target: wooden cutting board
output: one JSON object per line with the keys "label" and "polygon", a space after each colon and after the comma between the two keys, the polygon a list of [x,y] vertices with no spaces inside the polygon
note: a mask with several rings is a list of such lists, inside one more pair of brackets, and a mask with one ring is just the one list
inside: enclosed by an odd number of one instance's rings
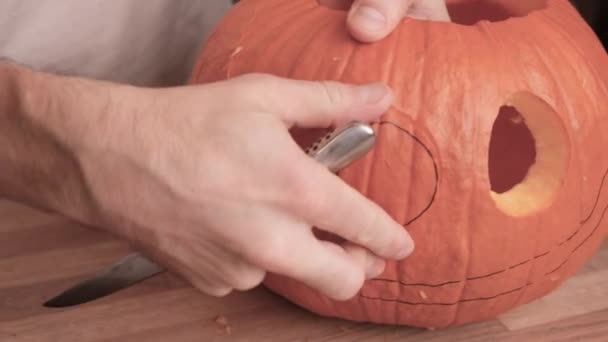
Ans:
{"label": "wooden cutting board", "polygon": [[42,306],[43,302],[131,251],[128,245],[102,232],[86,228],[57,216],[53,216],[4,200],[0,200],[0,341],[50,341],[54,342],[127,341],[404,341],[608,341],[608,242],[578,274],[549,296],[505,314],[496,320],[444,330],[430,331],[420,329],[362,324],[320,317],[295,306],[261,287],[246,293],[236,293],[224,298],[213,298],[200,293],[178,278],[166,273],[149,279],[117,294],[80,306],[63,309],[50,309]]}

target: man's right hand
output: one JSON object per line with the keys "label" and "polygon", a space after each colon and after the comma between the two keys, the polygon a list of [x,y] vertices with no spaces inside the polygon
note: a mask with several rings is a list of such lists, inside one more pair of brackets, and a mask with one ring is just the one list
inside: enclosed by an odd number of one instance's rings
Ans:
{"label": "man's right hand", "polygon": [[[304,153],[287,131],[292,127],[324,127],[353,120],[372,121],[388,109],[392,100],[390,91],[382,85],[354,86],[332,82],[311,82],[288,80],[266,75],[249,75],[218,83],[162,89],[137,88],[88,80],[25,73],[30,80],[17,83],[29,88],[21,88],[20,128],[29,127],[40,146],[54,144],[57,163],[63,161],[62,173],[41,172],[49,186],[40,188],[55,191],[63,206],[53,208],[86,223],[107,229],[133,243],[158,262],[184,277],[205,293],[219,296],[229,294],[233,289],[246,290],[261,284],[266,272],[278,273],[303,282],[334,299],[344,300],[356,295],[365,280],[383,271],[385,259],[402,259],[412,252],[413,244],[407,232],[385,212]],[[12,146],[0,147],[0,162],[10,168],[21,168],[26,175],[36,167],[35,160],[9,164],[12,151],[33,142],[14,141]],[[314,237],[312,226],[342,237],[349,242],[341,246]],[[65,199],[73,193],[86,194],[87,202]],[[63,183],[80,185],[80,191],[62,191]],[[15,187],[13,182],[10,194],[24,198]],[[11,184],[8,179],[0,179],[0,195],[4,185]],[[32,155],[23,154],[19,158],[34,159]],[[47,193],[40,198],[54,198]],[[0,121],[11,123],[5,116]]]}

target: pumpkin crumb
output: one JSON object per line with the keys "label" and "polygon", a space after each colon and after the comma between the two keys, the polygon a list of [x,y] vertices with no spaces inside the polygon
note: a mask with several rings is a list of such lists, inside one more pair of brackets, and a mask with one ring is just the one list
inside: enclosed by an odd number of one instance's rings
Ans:
{"label": "pumpkin crumb", "polygon": [[515,124],[521,124],[523,121],[523,117],[520,115],[516,115],[518,116],[514,116],[510,118],[510,121]]}
{"label": "pumpkin crumb", "polygon": [[238,54],[243,50],[243,46],[237,46],[230,56],[231,58],[236,56]]}
{"label": "pumpkin crumb", "polygon": [[231,328],[226,317],[222,315],[218,315],[215,319],[215,321],[218,326],[225,335],[231,335]]}
{"label": "pumpkin crumb", "polygon": [[[547,102],[533,94],[525,91],[513,94],[505,104],[500,107],[493,126],[490,141],[488,164],[488,170],[491,190],[490,194],[500,210],[512,217],[521,217],[538,211],[550,205],[557,197],[559,189],[565,180],[570,151],[570,143],[559,114]],[[524,120],[519,124],[514,124],[514,120]]]}

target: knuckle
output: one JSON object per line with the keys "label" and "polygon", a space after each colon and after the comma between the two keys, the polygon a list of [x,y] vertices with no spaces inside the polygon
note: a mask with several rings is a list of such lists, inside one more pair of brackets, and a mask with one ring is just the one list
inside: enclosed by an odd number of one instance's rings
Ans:
{"label": "knuckle", "polygon": [[345,87],[341,86],[338,82],[332,81],[321,81],[317,83],[319,87],[321,92],[325,96],[326,100],[330,105],[334,105],[343,103],[347,97],[346,90],[345,92]]}
{"label": "knuckle", "polygon": [[249,103],[257,103],[260,99],[260,94],[267,94],[272,92],[272,89],[277,88],[278,77],[269,74],[259,73],[250,73],[235,77],[233,85],[235,86],[232,90],[238,93],[238,98],[245,99]]}
{"label": "knuckle", "polygon": [[256,264],[258,264],[265,269],[271,270],[273,271],[279,269],[283,260],[289,256],[289,244],[286,238],[285,238],[280,234],[268,234],[271,236],[263,237],[260,248],[253,252],[253,258]]}
{"label": "knuckle", "polygon": [[251,74],[249,75],[242,76],[243,78],[239,80],[235,88],[235,92],[239,91],[238,92],[238,96],[247,98],[255,96],[259,93],[260,76]]}
{"label": "knuckle", "polygon": [[345,185],[336,175],[332,175],[324,165],[315,161],[307,170],[301,169],[301,178],[298,191],[298,195],[309,210],[316,214],[326,213],[326,210],[332,199],[340,198],[344,195]]}
{"label": "knuckle", "polygon": [[234,97],[236,102],[247,106],[245,109],[249,111],[258,111],[261,113],[269,113],[289,116],[294,109],[294,104],[284,100],[286,96],[291,96],[290,85],[293,80],[288,80],[282,77],[272,74],[260,73],[253,73],[240,76],[243,78],[237,84],[233,92],[238,93],[238,97]]}
{"label": "knuckle", "polygon": [[362,221],[364,222],[360,231],[357,232],[354,242],[366,247],[379,255],[390,258],[400,254],[405,245],[407,245],[407,233],[398,229],[403,228],[392,220],[384,210],[378,206],[374,206]]}
{"label": "knuckle", "polygon": [[249,92],[258,93],[266,93],[278,87],[278,83],[280,79],[276,76],[271,74],[257,73],[244,74],[246,75],[239,76],[239,80],[244,89]]}
{"label": "knuckle", "polygon": [[306,213],[307,217],[309,217],[320,225],[323,225],[323,222],[327,222],[327,214],[330,207],[329,200],[329,195],[323,191],[309,187],[309,188],[297,194],[299,198],[301,209]]}
{"label": "knuckle", "polygon": [[299,160],[294,160],[284,164],[279,171],[283,174],[285,178],[285,182],[289,190],[296,193],[300,191],[304,191],[311,185],[309,179],[305,173],[300,166]]}
{"label": "knuckle", "polygon": [[356,268],[355,270],[349,272],[345,272],[340,278],[332,278],[335,279],[340,279],[340,282],[335,284],[327,295],[331,297],[335,300],[342,301],[350,300],[358,294],[362,287],[365,281],[365,274],[364,270],[360,268]]}
{"label": "knuckle", "polygon": [[193,286],[202,292],[210,296],[215,297],[224,297],[228,295],[232,292],[232,288],[225,286],[210,285],[207,281],[201,280],[192,281]]}
{"label": "knuckle", "polygon": [[262,283],[265,277],[265,272],[261,269],[256,268],[252,267],[248,267],[248,268],[242,271],[239,275],[236,281],[235,280],[234,288],[238,290],[243,291],[249,290],[256,287]]}
{"label": "knuckle", "polygon": [[322,192],[318,191],[318,186],[313,177],[305,172],[299,167],[297,163],[292,163],[292,165],[287,167],[286,174],[287,179],[286,181],[288,190],[287,193],[287,200],[289,204],[294,205],[298,209],[308,212],[314,209],[318,204],[317,202],[323,197]]}
{"label": "knuckle", "polygon": [[381,217],[381,213],[377,209],[372,209],[365,217],[362,221],[364,222],[360,227],[360,229],[355,232],[353,238],[354,242],[355,242],[366,247],[376,246],[380,241],[383,235],[378,233],[378,227],[380,223]]}
{"label": "knuckle", "polygon": [[243,84],[250,85],[267,82],[276,79],[276,76],[269,74],[254,72],[250,73],[249,73],[241,75],[235,78],[237,80]]}
{"label": "knuckle", "polygon": [[216,287],[212,288],[207,292],[210,296],[217,297],[223,297],[227,296],[231,293],[233,289],[228,287]]}

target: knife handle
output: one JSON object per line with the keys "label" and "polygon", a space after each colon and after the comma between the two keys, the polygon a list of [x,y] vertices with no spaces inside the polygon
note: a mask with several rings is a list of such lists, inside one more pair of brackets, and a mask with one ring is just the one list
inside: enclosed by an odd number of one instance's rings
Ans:
{"label": "knife handle", "polygon": [[336,172],[359,158],[369,151],[375,142],[375,136],[373,128],[368,124],[360,122],[354,121],[338,128],[320,138],[313,144],[305,150],[307,154],[325,166],[332,172]]}

